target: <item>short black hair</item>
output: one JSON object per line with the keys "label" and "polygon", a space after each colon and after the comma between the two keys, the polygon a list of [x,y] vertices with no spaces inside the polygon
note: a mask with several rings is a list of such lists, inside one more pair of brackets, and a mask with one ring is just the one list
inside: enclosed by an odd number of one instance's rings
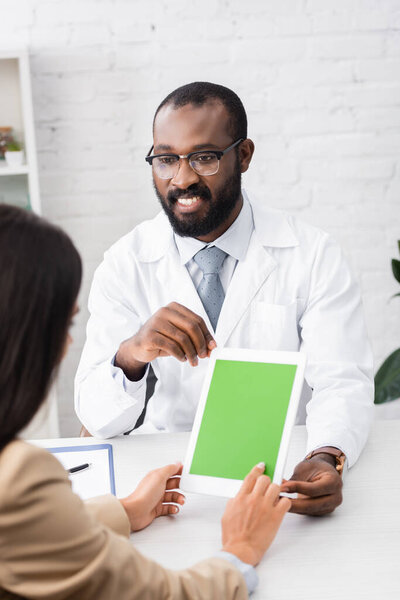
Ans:
{"label": "short black hair", "polygon": [[81,281],[82,269],[80,256],[69,237],[60,229],[34,214],[14,206],[0,204],[0,422],[0,450],[17,435],[30,421],[46,397],[65,348],[68,329]]}
{"label": "short black hair", "polygon": [[247,116],[242,102],[236,93],[224,86],[208,82],[194,82],[181,86],[173,91],[161,102],[156,111],[153,122],[153,130],[155,120],[159,111],[166,105],[171,104],[175,108],[179,108],[191,104],[195,106],[202,106],[208,102],[219,101],[224,105],[229,115],[229,131],[233,139],[247,138]]}

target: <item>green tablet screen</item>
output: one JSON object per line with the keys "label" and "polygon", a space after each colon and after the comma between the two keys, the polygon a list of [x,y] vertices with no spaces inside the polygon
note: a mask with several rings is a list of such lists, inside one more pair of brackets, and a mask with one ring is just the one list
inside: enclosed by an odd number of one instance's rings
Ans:
{"label": "green tablet screen", "polygon": [[274,471],[296,371],[297,365],[239,361],[218,359],[216,361],[190,470],[191,474],[237,479],[243,479],[252,467],[260,461],[264,461],[266,465],[266,472],[272,479]]}

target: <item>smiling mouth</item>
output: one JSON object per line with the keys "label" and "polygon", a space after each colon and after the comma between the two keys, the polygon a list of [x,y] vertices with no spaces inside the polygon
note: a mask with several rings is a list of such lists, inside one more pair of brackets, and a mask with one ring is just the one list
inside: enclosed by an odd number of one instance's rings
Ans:
{"label": "smiling mouth", "polygon": [[202,200],[199,196],[194,196],[192,197],[182,198],[178,198],[177,201],[178,204],[184,207],[190,207]]}

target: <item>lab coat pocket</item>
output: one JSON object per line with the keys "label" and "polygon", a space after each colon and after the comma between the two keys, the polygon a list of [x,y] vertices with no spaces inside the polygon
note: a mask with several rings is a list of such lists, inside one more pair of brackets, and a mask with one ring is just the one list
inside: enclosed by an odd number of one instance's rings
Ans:
{"label": "lab coat pocket", "polygon": [[252,348],[271,350],[276,350],[297,351],[299,347],[298,320],[297,321],[298,301],[296,300],[286,305],[274,304],[261,301],[254,302],[251,308],[250,342]]}

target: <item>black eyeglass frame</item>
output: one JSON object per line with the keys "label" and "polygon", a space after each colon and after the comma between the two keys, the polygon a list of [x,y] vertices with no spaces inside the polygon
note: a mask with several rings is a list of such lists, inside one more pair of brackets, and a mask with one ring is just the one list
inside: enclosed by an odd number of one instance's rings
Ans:
{"label": "black eyeglass frame", "polygon": [[179,160],[180,159],[188,159],[189,163],[192,156],[198,154],[203,154],[209,152],[215,154],[219,162],[223,156],[243,141],[244,141],[244,138],[240,138],[223,150],[216,150],[212,149],[208,150],[199,150],[191,152],[186,155],[181,155],[173,153],[162,153],[154,155],[150,155],[155,145],[153,145],[150,149],[146,157],[145,156],[145,161],[152,165],[153,159],[166,156],[175,157]]}

